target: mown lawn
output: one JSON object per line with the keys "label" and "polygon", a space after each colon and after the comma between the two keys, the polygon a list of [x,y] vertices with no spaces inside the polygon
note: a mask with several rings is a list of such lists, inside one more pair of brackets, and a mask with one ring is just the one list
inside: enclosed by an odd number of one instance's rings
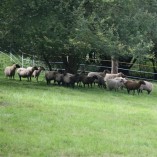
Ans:
{"label": "mown lawn", "polygon": [[48,87],[42,78],[38,84],[34,79],[31,83],[24,79],[20,82],[18,78],[11,80],[4,78],[3,73],[0,73],[0,156],[5,157],[68,157],[66,156],[75,157],[90,157],[145,157],[157,157],[157,84],[154,84],[154,91],[148,96],[146,92],[138,96],[138,95],[127,94],[126,90],[117,92],[104,90],[97,87],[89,88],[84,88],[78,87],[74,89],[51,85]]}

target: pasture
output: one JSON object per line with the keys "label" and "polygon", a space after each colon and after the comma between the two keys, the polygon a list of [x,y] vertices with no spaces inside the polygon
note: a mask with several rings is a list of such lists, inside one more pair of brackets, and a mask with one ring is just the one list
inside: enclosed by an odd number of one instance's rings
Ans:
{"label": "pasture", "polygon": [[154,91],[149,96],[145,91],[143,94],[137,95],[127,94],[126,90],[117,92],[101,89],[96,86],[92,88],[77,87],[73,89],[71,88],[61,87],[53,85],[47,86],[45,81],[42,76],[37,84],[34,78],[32,82],[27,82],[25,78],[20,82],[16,75],[15,80],[10,80],[5,78],[2,70],[0,73],[0,156],[17,157],[41,157],[45,156],[50,157],[79,157],[77,156],[84,157],[145,157],[157,157],[157,94],[157,84],[154,83]]}

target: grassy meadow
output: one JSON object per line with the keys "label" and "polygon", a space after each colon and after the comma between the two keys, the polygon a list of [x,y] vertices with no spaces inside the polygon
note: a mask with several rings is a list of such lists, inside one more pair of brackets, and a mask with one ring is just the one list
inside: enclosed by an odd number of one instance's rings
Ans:
{"label": "grassy meadow", "polygon": [[74,89],[52,85],[51,86],[47,86],[42,75],[38,84],[34,78],[32,82],[27,82],[25,78],[20,82],[17,76],[16,76],[15,80],[10,80],[4,77],[3,71],[1,69],[0,76],[0,156],[3,157],[156,157],[157,155],[157,84],[154,83],[154,90],[149,96],[145,91],[143,94],[137,95],[127,94],[126,90],[117,92],[100,89],[96,86],[92,88],[77,87]]}

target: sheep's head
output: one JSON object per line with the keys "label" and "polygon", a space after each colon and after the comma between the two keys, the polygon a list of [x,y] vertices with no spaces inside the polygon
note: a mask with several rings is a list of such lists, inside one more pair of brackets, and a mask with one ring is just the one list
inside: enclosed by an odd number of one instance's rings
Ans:
{"label": "sheep's head", "polygon": [[37,69],[44,70],[45,70],[45,68],[41,66]]}
{"label": "sheep's head", "polygon": [[35,66],[31,69],[34,70],[38,70],[37,66]]}
{"label": "sheep's head", "polygon": [[20,68],[20,65],[19,64],[15,64],[16,68]]}
{"label": "sheep's head", "polygon": [[139,82],[142,86],[142,84],[145,85],[146,83],[142,80],[139,81]]}
{"label": "sheep's head", "polygon": [[97,79],[99,78],[95,75],[91,78],[96,79]]}
{"label": "sheep's head", "polygon": [[107,69],[108,70],[104,70],[103,72],[104,74],[109,73],[111,72]]}
{"label": "sheep's head", "polygon": [[121,72],[120,71],[119,76],[125,78],[127,76],[125,75]]}

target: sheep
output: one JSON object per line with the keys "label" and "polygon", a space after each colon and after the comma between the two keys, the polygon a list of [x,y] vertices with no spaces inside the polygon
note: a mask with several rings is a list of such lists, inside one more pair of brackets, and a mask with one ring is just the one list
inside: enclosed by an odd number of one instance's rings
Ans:
{"label": "sheep", "polygon": [[[42,70],[45,70],[45,68],[40,66],[38,69],[39,70],[34,70],[34,73],[33,71],[32,76],[36,78],[36,79],[38,83],[38,78]],[[27,67],[27,69],[28,69],[28,68]]]}
{"label": "sheep", "polygon": [[54,80],[54,81],[58,83],[59,86],[62,82],[63,84],[63,77],[64,75],[60,73],[56,73]]}
{"label": "sheep", "polygon": [[92,88],[92,85],[95,79],[98,79],[98,77],[94,75],[93,77],[85,76],[86,75],[82,76],[81,80],[85,88],[86,83],[88,86],[88,88],[90,84]]}
{"label": "sheep", "polygon": [[51,80],[55,80],[56,74],[58,74],[58,72],[56,71],[47,71],[45,74],[45,78],[48,86],[51,82]]}
{"label": "sheep", "polygon": [[98,87],[103,88],[101,87],[106,88],[106,84],[104,80],[104,77],[100,76],[96,76],[98,77],[97,81],[98,83]]}
{"label": "sheep", "polygon": [[77,86],[81,86],[82,78],[85,74],[85,71],[83,71],[78,74],[77,75],[77,79],[76,80]]}
{"label": "sheep", "polygon": [[145,81],[144,80],[145,84],[146,85],[142,84],[140,87],[140,92],[142,93],[143,90],[146,90],[148,93],[149,95],[153,89],[153,84],[151,82]]}
{"label": "sheep", "polygon": [[63,75],[63,84],[67,86],[67,87],[70,86],[74,88],[75,84],[78,80],[79,78],[79,74],[75,74],[65,73]]}
{"label": "sheep", "polygon": [[30,80],[31,82],[31,77],[33,72],[35,72],[33,71],[39,69],[35,66],[30,69],[28,68],[29,69],[23,68],[19,68],[17,71],[17,72],[19,76],[21,82],[21,78],[24,77],[22,78],[27,78],[29,82]]}
{"label": "sheep", "polygon": [[107,88],[110,90],[114,89],[116,91],[123,86],[123,78],[116,79],[114,78],[112,79],[107,79],[106,84]]}
{"label": "sheep", "polygon": [[126,78],[120,77],[116,77],[113,79],[118,80],[123,80],[122,86],[120,87],[121,89],[125,88],[124,82],[128,81],[127,80]]}
{"label": "sheep", "polygon": [[100,76],[105,77],[106,74],[111,72],[108,71],[110,70],[105,70],[102,72],[89,72],[88,75],[89,77],[98,76],[99,77]]}
{"label": "sheep", "polygon": [[128,95],[132,89],[133,91],[133,96],[135,94],[135,90],[137,90],[138,95],[140,91],[139,90],[141,85],[145,85],[145,82],[142,80],[138,81],[138,82],[131,80],[123,80],[124,82],[124,84],[127,89]]}
{"label": "sheep", "polygon": [[13,66],[9,66],[5,68],[4,72],[6,77],[13,78],[14,79],[16,68],[20,68],[20,65],[16,64],[11,65]]}
{"label": "sheep", "polygon": [[123,73],[119,72],[121,73],[113,74],[108,74],[108,72],[105,76],[104,80],[107,81],[108,79],[112,79],[118,77],[124,77],[122,78],[126,77]]}

